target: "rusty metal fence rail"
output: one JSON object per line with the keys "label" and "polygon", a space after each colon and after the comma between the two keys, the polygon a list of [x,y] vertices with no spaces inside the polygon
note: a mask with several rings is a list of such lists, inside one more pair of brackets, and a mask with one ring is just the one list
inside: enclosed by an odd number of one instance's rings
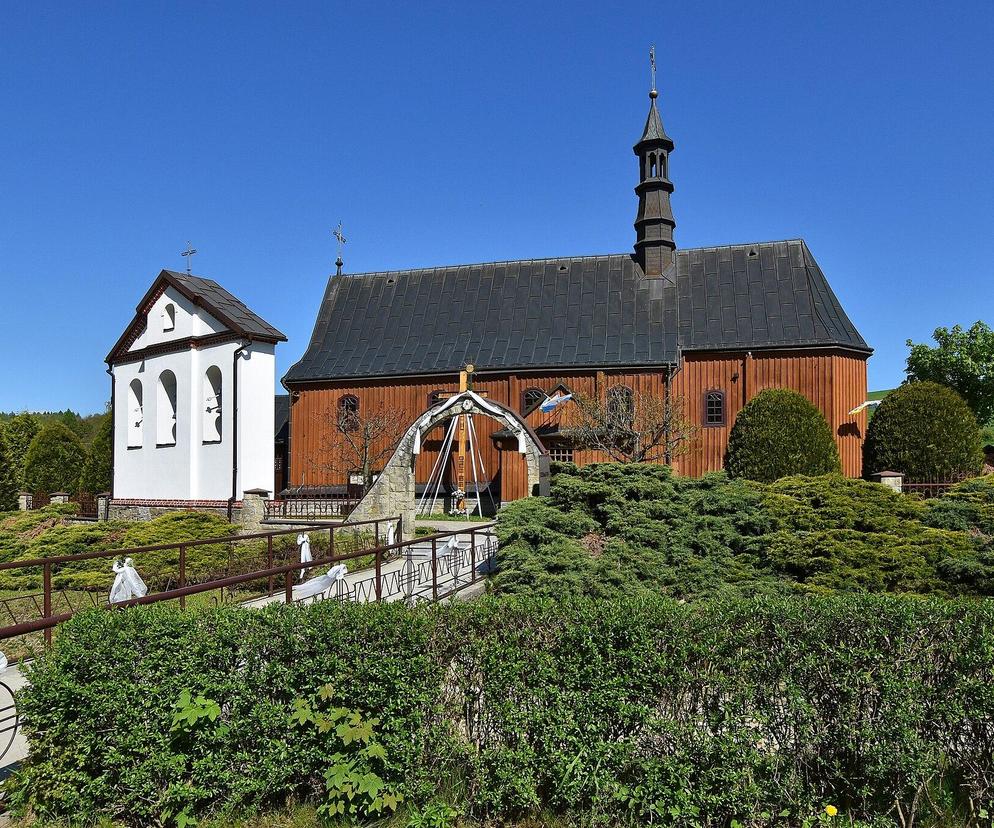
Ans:
{"label": "rusty metal fence rail", "polygon": [[264,520],[287,520],[342,519],[347,518],[358,503],[358,499],[345,496],[329,496],[325,497],[304,497],[269,500],[264,503]]}
{"label": "rusty metal fence rail", "polygon": [[[346,563],[351,575],[322,594],[298,600],[312,601],[329,599],[360,601],[407,600],[441,600],[477,582],[492,566],[497,547],[493,523],[385,544],[391,525],[396,536],[403,534],[401,516],[346,524],[316,526],[193,541],[0,563],[0,576],[18,570],[41,572],[42,588],[0,599],[0,604],[11,623],[0,627],[0,641],[41,632],[46,644],[51,644],[54,629],[82,610],[97,606],[110,609],[175,600],[183,608],[192,596],[218,591],[217,603],[235,599],[249,607],[273,600],[294,603],[293,586],[313,570]],[[140,573],[142,555],[167,553],[176,551],[176,572],[158,590],[122,603],[108,604],[106,590],[75,590],[55,583],[60,569],[71,572],[87,561],[133,558]],[[259,541],[260,566],[233,557],[224,571],[205,578],[189,577],[187,562],[190,551],[201,547]],[[327,535],[326,553],[302,563],[297,545],[277,545],[278,538],[303,532],[312,540]],[[29,609],[16,609],[14,601]]]}

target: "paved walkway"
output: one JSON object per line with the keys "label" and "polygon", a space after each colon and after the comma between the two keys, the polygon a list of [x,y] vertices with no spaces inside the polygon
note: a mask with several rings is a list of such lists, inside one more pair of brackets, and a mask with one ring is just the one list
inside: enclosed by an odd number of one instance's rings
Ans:
{"label": "paved walkway", "polygon": [[[472,534],[467,532],[454,536],[456,543],[451,545],[447,540],[437,540],[434,573],[432,565],[432,545],[430,541],[417,542],[404,548],[398,556],[384,562],[381,567],[381,598],[385,601],[405,600],[411,603],[434,599],[437,594],[440,598],[468,589],[473,581],[473,568],[475,564],[476,579],[483,579],[492,569],[496,540],[492,531],[482,530]],[[376,600],[376,574],[373,566],[350,573],[317,595],[294,599],[306,602],[330,599],[364,602]],[[278,591],[273,595],[247,601],[242,606],[254,608],[285,600],[284,592]],[[451,527],[452,521],[441,521],[448,524],[447,531],[457,531],[461,526]],[[310,579],[298,585],[298,588],[310,583]],[[475,528],[475,524],[468,524],[468,528]],[[471,542],[475,540],[475,552]],[[472,594],[477,594],[475,587]]]}

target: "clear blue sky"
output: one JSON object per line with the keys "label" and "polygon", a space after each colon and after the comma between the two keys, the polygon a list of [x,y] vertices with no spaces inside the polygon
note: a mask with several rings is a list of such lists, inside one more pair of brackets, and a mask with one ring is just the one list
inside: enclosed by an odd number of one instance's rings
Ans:
{"label": "clear blue sky", "polygon": [[291,337],[279,350],[280,375],[305,346],[336,251],[330,228],[345,221],[347,271],[629,250],[634,236],[636,165],[632,150],[647,112],[647,46],[657,44],[663,122],[677,144],[671,164],[678,244],[684,247],[804,237],[875,355],[870,362],[870,387],[889,387],[902,380],[906,338],[927,339],[934,327],[990,318],[994,217],[994,4],[895,3],[420,3],[67,3],[4,3],[0,13],[0,324],[6,343],[0,366],[0,409],[101,409],[110,392],[102,359],[130,319],[137,302],[161,267],[181,269],[187,239],[199,249],[194,272],[215,278]]}

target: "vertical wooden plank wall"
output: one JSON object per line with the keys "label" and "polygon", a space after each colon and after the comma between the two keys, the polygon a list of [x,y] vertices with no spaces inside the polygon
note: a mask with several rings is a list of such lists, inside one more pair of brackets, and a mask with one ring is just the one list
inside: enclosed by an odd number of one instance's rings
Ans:
{"label": "vertical wooden plank wall", "polygon": [[[851,417],[847,413],[866,399],[866,357],[836,353],[799,351],[744,354],[688,354],[674,381],[673,396],[681,399],[687,419],[701,427],[693,446],[673,464],[679,473],[693,477],[722,468],[729,432],[742,405],[764,388],[786,387],[800,392],[825,413],[838,443],[845,475],[858,476],[861,472],[861,448],[866,426],[866,413]],[[345,484],[344,475],[329,470],[329,448],[334,442],[337,405],[340,398],[348,393],[358,397],[362,413],[382,409],[401,412],[405,427],[426,409],[431,391],[457,392],[458,375],[444,377],[329,383],[300,388],[291,408],[291,485]],[[475,390],[519,412],[523,392],[533,386],[549,393],[560,384],[582,395],[600,394],[613,385],[627,385],[645,394],[665,395],[665,372],[643,371],[483,375],[476,378]],[[500,451],[489,437],[503,426],[490,418],[480,417],[474,419],[488,479],[500,474],[501,498],[506,501],[528,494],[525,461],[516,451]],[[414,467],[417,482],[426,482],[444,437],[444,426],[439,426],[427,438]],[[720,427],[703,427],[704,394],[711,389],[725,392],[727,421]],[[602,453],[576,449],[573,460],[581,464],[608,460]],[[534,410],[526,419],[536,429],[551,417]]]}

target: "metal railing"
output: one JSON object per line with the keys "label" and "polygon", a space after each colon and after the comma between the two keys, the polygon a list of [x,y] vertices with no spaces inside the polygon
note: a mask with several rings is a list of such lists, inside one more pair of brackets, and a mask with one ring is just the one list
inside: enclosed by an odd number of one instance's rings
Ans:
{"label": "metal railing", "polygon": [[[177,600],[184,608],[187,596],[266,578],[283,571],[276,565],[279,558],[298,557],[294,567],[300,568],[298,548],[294,542],[278,549],[275,539],[305,531],[314,543],[314,535],[328,534],[328,548],[334,556],[336,545],[343,546],[341,535],[350,535],[346,548],[351,551],[350,558],[370,555],[385,540],[388,523],[399,523],[400,518],[363,521],[345,525],[315,526],[136,547],[14,561],[0,562],[0,576],[19,571],[30,578],[41,572],[41,590],[25,591],[23,595],[5,595],[0,604],[14,623],[0,627],[0,640],[41,631],[47,644],[51,642],[53,629],[80,611],[68,595],[74,594],[77,605],[110,606],[106,601],[95,601],[96,590],[53,585],[60,573],[69,578],[80,570],[79,565],[88,561],[133,558],[138,572],[142,569],[142,557],[154,554],[158,560],[175,558],[175,568],[166,575],[161,573],[148,579],[161,584],[163,588],[131,603],[152,603],[164,600]],[[188,552],[205,546],[220,547],[229,545],[227,563],[222,569],[191,576],[188,570]],[[251,547],[249,559],[235,553],[236,546],[247,542],[259,545]],[[108,594],[112,573],[108,565],[107,588],[99,591]],[[38,616],[25,619],[19,606],[27,606],[27,614]],[[61,607],[65,611],[55,612],[56,598]],[[253,566],[251,557],[258,558]]]}
{"label": "metal railing", "polygon": [[77,504],[77,513],[80,518],[96,520],[98,516],[97,499],[93,494],[85,492],[78,492],[70,497],[70,503]]}
{"label": "metal railing", "polygon": [[291,497],[266,501],[264,508],[264,519],[269,520],[304,519],[343,519],[349,516],[360,499],[343,495],[311,496]]}
{"label": "metal railing", "polygon": [[50,505],[51,499],[49,494],[44,492],[29,493],[26,507],[30,510],[41,509],[49,505]]}
{"label": "metal railing", "polygon": [[[279,594],[286,603],[293,602],[294,577],[322,567],[358,561],[355,571],[326,592],[303,600],[339,599],[361,601],[404,600],[441,600],[476,582],[490,569],[497,547],[492,523],[382,545],[381,540],[387,537],[386,527],[392,524],[400,535],[403,527],[401,516],[330,526],[316,526],[147,546],[0,563],[0,574],[18,570],[41,570],[43,589],[0,600],[13,623],[0,627],[0,641],[42,631],[46,645],[51,643],[54,629],[88,606],[114,608],[173,601],[185,608],[188,597],[216,590],[234,592],[234,587],[255,585],[249,591],[258,595],[240,601],[247,606],[259,605]],[[111,605],[104,600],[97,601],[95,591],[53,585],[59,567],[78,572],[78,565],[86,561],[134,558],[136,570],[141,573],[141,555],[173,551],[177,552],[177,574],[166,581],[164,588],[141,597]],[[238,543],[247,541],[264,541],[259,551],[264,555],[265,565],[257,569],[231,557],[226,571],[202,578],[188,578],[187,566],[188,551],[199,547]],[[273,539],[302,532],[312,536],[328,533],[328,555],[301,563],[298,546],[277,549]],[[19,601],[35,608],[37,617],[25,619],[13,607]],[[77,597],[75,607],[69,593],[82,593],[86,598]],[[352,538],[344,545],[340,535],[351,532]],[[469,543],[459,543],[459,536],[469,536]],[[61,612],[55,610],[55,599],[59,599]],[[276,586],[280,578],[284,581],[282,590]],[[387,572],[383,566],[396,561]]]}
{"label": "metal railing", "polygon": [[905,479],[902,483],[902,492],[909,494],[915,494],[924,499],[936,498],[944,494],[958,484],[970,479],[971,475],[957,475],[950,478],[936,478],[913,480]]}

